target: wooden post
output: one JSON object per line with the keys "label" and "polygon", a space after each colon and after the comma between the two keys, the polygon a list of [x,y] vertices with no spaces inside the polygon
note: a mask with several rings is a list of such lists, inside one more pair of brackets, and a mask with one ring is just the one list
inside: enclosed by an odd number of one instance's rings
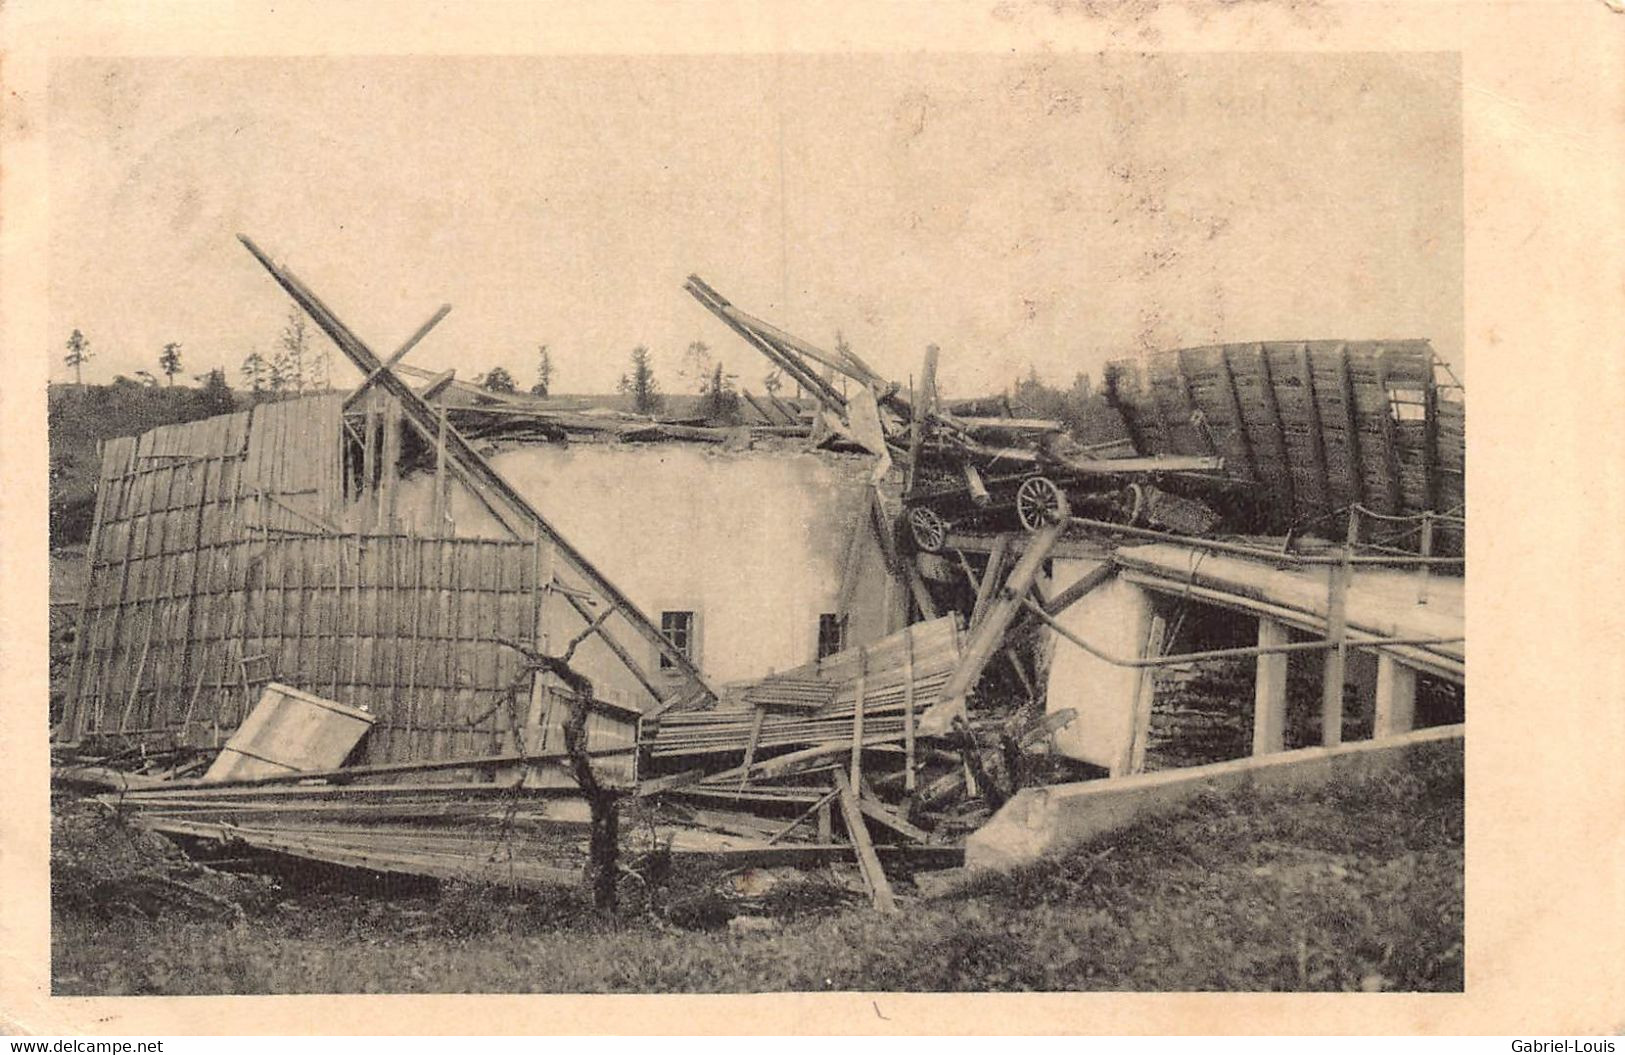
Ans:
{"label": "wooden post", "polygon": [[855,690],[855,696],[852,745],[850,763],[851,785],[860,788],[862,776],[862,756],[868,652],[866,647],[860,647],[858,659],[859,664]]}
{"label": "wooden post", "polygon": [[1408,732],[1414,727],[1416,684],[1416,672],[1385,653],[1378,653],[1375,713],[1372,738],[1378,739]]}
{"label": "wooden post", "polygon": [[935,374],[939,352],[936,345],[927,345],[918,393],[914,391],[911,383],[910,399],[911,419],[909,433],[909,452],[904,494],[912,493],[917,480],[917,466],[923,442],[926,416],[933,410],[935,386]]}
{"label": "wooden post", "polygon": [[914,650],[912,638],[912,627],[905,627],[904,632],[904,681],[903,685],[904,701],[905,770],[905,793],[912,796],[916,789],[917,778],[916,769],[914,665]]}
{"label": "wooden post", "polygon": [[[1252,754],[1256,756],[1284,750],[1287,695],[1288,654],[1284,653],[1268,653],[1257,656],[1254,715],[1253,720]],[[1258,644],[1260,648],[1284,645],[1288,640],[1288,628],[1277,619],[1262,615],[1258,621]]]}
{"label": "wooden post", "polygon": [[[1420,543],[1420,556],[1431,557],[1433,552],[1433,513],[1431,509],[1422,513],[1422,521]],[[1428,604],[1430,584],[1430,564],[1424,563],[1419,566],[1420,581],[1417,602],[1418,606]]]}
{"label": "wooden post", "polygon": [[1326,654],[1323,684],[1322,715],[1322,742],[1324,746],[1336,746],[1342,742],[1343,702],[1347,652],[1347,595],[1352,575],[1353,546],[1358,537],[1359,525],[1358,509],[1351,508],[1349,512],[1348,540],[1344,548],[1344,562],[1328,567],[1329,587],[1327,624],[1327,640],[1332,643]]}
{"label": "wooden post", "polygon": [[[1110,775],[1118,776],[1143,772],[1155,689],[1156,667],[1141,667],[1132,706],[1132,722],[1130,739],[1124,758]],[[1166,623],[1162,615],[1152,615],[1141,658],[1151,659],[1162,655],[1166,633]]]}
{"label": "wooden post", "polygon": [[435,472],[431,514],[433,522],[432,537],[443,538],[448,534],[446,529],[448,497],[448,480],[446,470],[446,445],[447,413],[445,407],[438,407],[435,458]]}

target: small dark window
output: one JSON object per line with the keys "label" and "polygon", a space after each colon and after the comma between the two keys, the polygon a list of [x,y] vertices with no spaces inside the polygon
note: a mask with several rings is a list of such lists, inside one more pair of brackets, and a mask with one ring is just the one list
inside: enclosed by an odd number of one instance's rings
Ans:
{"label": "small dark window", "polygon": [[[677,651],[692,662],[695,658],[694,649],[694,635],[695,615],[692,611],[663,611],[661,615],[661,632]],[[675,669],[676,665],[664,651],[660,656],[659,665],[662,670]]]}
{"label": "small dark window", "polygon": [[821,660],[844,649],[846,624],[845,619],[833,613],[824,613],[819,616],[818,644],[817,658]]}

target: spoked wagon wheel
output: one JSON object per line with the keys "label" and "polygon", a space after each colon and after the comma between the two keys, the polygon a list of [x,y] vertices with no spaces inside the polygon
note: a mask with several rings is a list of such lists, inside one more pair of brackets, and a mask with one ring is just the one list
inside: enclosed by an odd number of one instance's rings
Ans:
{"label": "spoked wagon wheel", "polygon": [[948,524],[940,515],[927,506],[916,506],[908,511],[908,523],[913,540],[920,550],[930,553],[940,552],[945,544],[948,533]]}
{"label": "spoked wagon wheel", "polygon": [[1045,524],[1068,515],[1067,503],[1064,493],[1052,480],[1043,476],[1033,476],[1022,482],[1016,494],[1016,511],[1022,527],[1030,531],[1036,531]]}

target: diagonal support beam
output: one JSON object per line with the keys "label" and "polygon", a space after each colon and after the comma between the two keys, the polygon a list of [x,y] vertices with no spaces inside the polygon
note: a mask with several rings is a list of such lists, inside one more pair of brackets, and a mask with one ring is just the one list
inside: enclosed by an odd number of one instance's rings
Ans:
{"label": "diagonal support beam", "polygon": [[375,370],[368,374],[357,388],[345,398],[342,409],[349,410],[381,376],[401,361],[450,311],[452,306],[448,303],[441,306],[418,330]]}
{"label": "diagonal support beam", "polygon": [[[637,607],[567,540],[469,444],[454,427],[444,428],[449,468],[471,492],[481,498],[501,523],[519,538],[541,538],[552,543],[561,562],[620,613],[630,628],[715,700],[717,691],[687,657],[677,650]],[[328,309],[326,305],[293,274],[275,263],[247,237],[239,234],[239,240],[277,282],[365,375],[379,371],[383,362]],[[376,381],[398,401],[407,420],[431,443],[440,435],[438,413],[391,370],[382,370]],[[616,644],[613,651],[636,674],[642,674],[625,648]],[[599,634],[606,643],[613,640],[606,631]],[[647,677],[639,678],[648,687]]]}
{"label": "diagonal support beam", "polygon": [[916,727],[921,735],[941,736],[947,732],[955,718],[963,714],[966,697],[979,679],[988,661],[1004,641],[1005,634],[1017,613],[1022,607],[1046,560],[1066,527],[1063,519],[1042,526],[1033,536],[1024,552],[967,643],[959,665],[940,691],[938,700],[921,717]]}

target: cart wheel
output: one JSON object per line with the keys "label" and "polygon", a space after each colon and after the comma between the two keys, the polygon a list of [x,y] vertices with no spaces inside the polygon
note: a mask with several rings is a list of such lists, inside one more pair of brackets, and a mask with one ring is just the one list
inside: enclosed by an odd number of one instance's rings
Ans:
{"label": "cart wheel", "polygon": [[1016,510],[1020,522],[1026,530],[1035,531],[1047,523],[1065,517],[1068,513],[1066,498],[1058,486],[1049,478],[1042,476],[1033,476],[1024,481],[1018,489],[1016,497]]}
{"label": "cart wheel", "polygon": [[916,506],[908,511],[908,522],[913,541],[922,552],[939,553],[945,544],[948,533],[948,523],[929,506]]}
{"label": "cart wheel", "polygon": [[1133,526],[1143,526],[1142,518],[1147,510],[1148,498],[1144,487],[1138,483],[1130,483],[1123,492],[1123,505],[1125,512],[1123,523]]}

